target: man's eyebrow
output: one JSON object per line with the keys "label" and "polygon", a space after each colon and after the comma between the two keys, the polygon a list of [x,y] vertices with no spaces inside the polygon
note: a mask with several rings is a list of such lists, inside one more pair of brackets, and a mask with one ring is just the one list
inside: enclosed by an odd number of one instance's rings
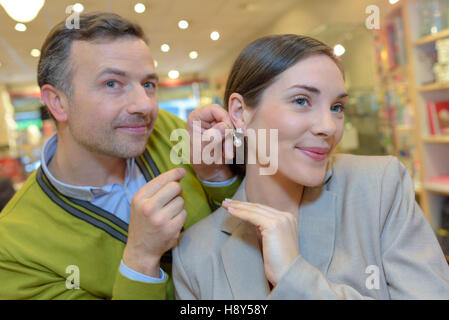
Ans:
{"label": "man's eyebrow", "polygon": [[154,73],[149,73],[151,74],[148,74],[143,78],[147,79],[151,79],[156,81],[157,83],[159,80],[159,79],[158,75]]}
{"label": "man's eyebrow", "polygon": [[[127,77],[129,76],[129,74],[119,69],[113,68],[107,68],[100,72],[100,73],[98,76],[98,78],[106,74],[113,74],[118,76]],[[149,73],[144,76],[143,79],[150,79],[154,80],[159,81],[159,77],[154,73]]]}
{"label": "man's eyebrow", "polygon": [[127,76],[127,74],[126,72],[119,69],[113,68],[106,68],[99,73],[98,77],[100,77],[105,74],[112,74],[125,77]]}
{"label": "man's eyebrow", "polygon": [[[290,90],[292,88],[297,88],[304,89],[308,91],[317,94],[318,96],[321,92],[318,88],[305,85],[295,85],[291,87],[290,86]],[[344,98],[348,96],[348,93],[344,92],[344,93],[339,94],[336,99],[339,99]]]}

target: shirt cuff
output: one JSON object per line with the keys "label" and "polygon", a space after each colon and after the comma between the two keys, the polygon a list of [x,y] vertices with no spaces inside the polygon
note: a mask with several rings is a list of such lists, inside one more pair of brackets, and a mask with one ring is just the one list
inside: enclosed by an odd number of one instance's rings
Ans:
{"label": "shirt cuff", "polygon": [[166,275],[162,269],[160,267],[160,273],[159,278],[156,278],[149,276],[143,274],[133,270],[126,266],[122,260],[121,259],[120,266],[120,273],[124,276],[132,280],[148,283],[161,283],[165,281],[167,276]]}
{"label": "shirt cuff", "polygon": [[205,185],[213,187],[226,187],[231,185],[238,177],[238,175],[237,175],[232,178],[228,180],[220,182],[214,182],[203,180],[200,181]]}

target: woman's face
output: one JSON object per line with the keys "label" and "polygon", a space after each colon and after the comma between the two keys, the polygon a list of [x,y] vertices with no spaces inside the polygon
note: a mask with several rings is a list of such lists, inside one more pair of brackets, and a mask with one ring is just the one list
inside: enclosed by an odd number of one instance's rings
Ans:
{"label": "woman's face", "polygon": [[[326,55],[314,55],[300,61],[282,73],[274,84],[266,89],[262,96],[260,104],[254,109],[246,108],[247,118],[246,129],[267,129],[267,143],[269,139],[269,129],[278,129],[278,171],[274,174],[280,174],[299,184],[307,186],[316,186],[322,183],[324,179],[330,155],[342,138],[344,127],[344,107],[347,97],[342,73],[333,60]],[[256,152],[255,146],[249,145],[249,152]],[[266,149],[271,150],[271,145]]]}

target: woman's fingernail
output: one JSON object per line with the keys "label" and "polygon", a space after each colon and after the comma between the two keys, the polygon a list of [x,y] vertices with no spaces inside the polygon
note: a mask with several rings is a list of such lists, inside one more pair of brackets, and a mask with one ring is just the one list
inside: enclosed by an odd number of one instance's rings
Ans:
{"label": "woman's fingernail", "polygon": [[233,212],[235,209],[231,207],[228,207],[227,210],[229,212]]}
{"label": "woman's fingernail", "polygon": [[233,200],[227,198],[222,202],[228,204]]}

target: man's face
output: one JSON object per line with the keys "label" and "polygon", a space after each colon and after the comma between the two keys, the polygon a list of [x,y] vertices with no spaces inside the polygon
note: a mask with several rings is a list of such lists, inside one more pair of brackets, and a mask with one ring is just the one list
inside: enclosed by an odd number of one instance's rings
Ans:
{"label": "man's face", "polygon": [[144,151],[146,143],[154,126],[158,113],[158,103],[156,93],[157,78],[154,68],[154,64],[149,47],[142,40],[135,38],[123,38],[98,42],[76,41],[72,44],[70,58],[72,65],[72,93],[69,103],[68,117],[67,122],[70,134],[77,143],[90,151],[113,157],[126,158],[138,156]]}

